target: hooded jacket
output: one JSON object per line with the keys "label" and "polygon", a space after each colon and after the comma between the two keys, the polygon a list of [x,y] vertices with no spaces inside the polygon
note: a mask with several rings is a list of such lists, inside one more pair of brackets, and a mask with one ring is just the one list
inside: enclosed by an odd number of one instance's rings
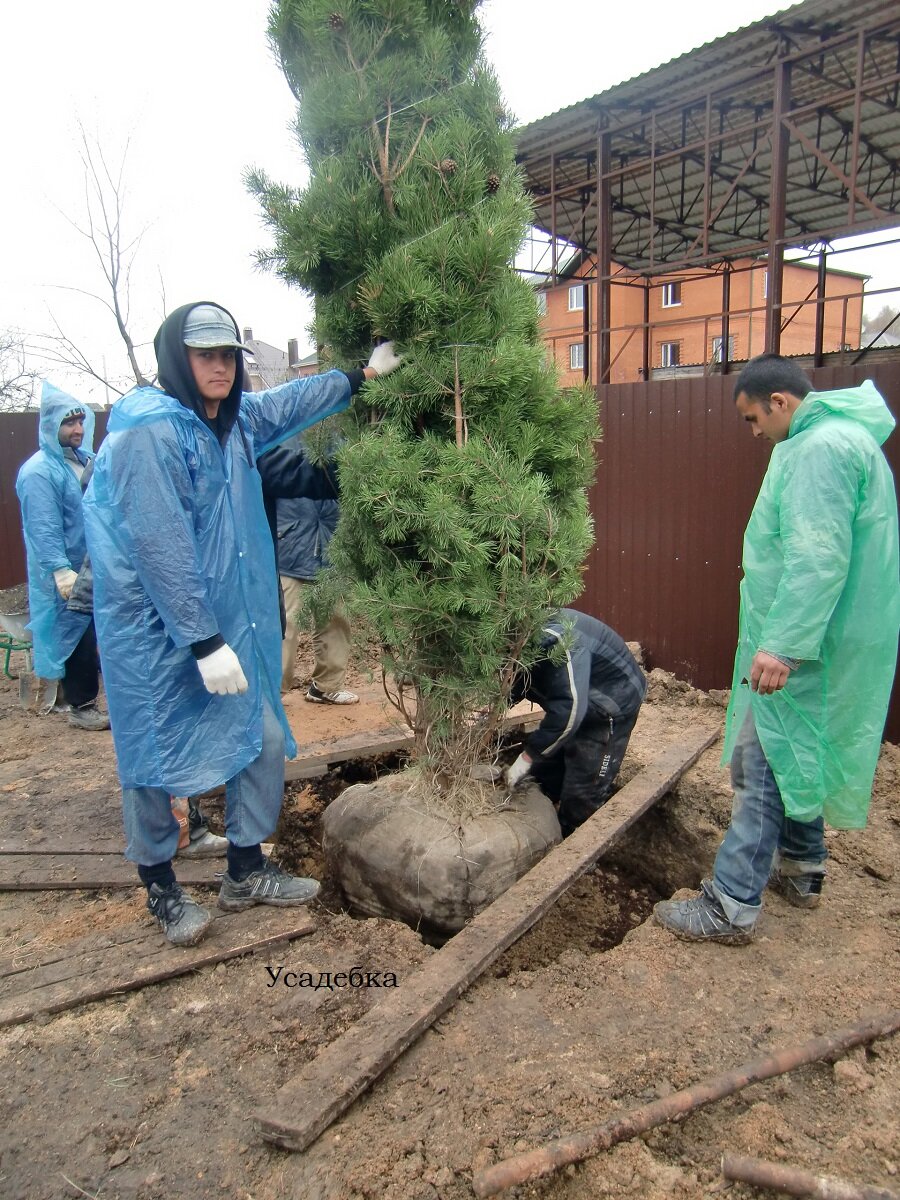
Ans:
{"label": "hooded jacket", "polygon": [[[94,572],[95,621],[122,786],[156,786],[181,795],[207,790],[233,777],[261,753],[263,695],[282,722],[289,756],[296,748],[280,700],[281,636],[273,546],[264,511],[257,456],[294,433],[348,406],[353,386],[341,370],[294,381],[258,394],[242,394],[243,360],[238,350],[235,384],[214,421],[207,418],[183,343],[183,325],[192,304],[174,311],[155,338],[160,388],[138,388],[116,403],[84,502],[86,531]],[[236,652],[250,687],[242,695],[211,695],[203,685],[195,658],[225,642]]]}
{"label": "hooded jacket", "polygon": [[[865,825],[896,660],[900,610],[897,507],[892,473],[880,448],[896,424],[875,386],[869,381],[857,388],[810,394],[794,413],[787,439],[773,447],[770,463],[745,532],[739,637],[723,760],[727,763],[749,708],[789,817],[808,822],[822,815],[836,828],[859,828]],[[779,656],[802,660],[782,690],[768,696],[751,693],[747,684],[754,655],[761,649]]]}
{"label": "hooded jacket", "polygon": [[[631,717],[639,711],[647,689],[646,678],[624,641],[616,632],[597,619],[572,609],[560,609],[547,620],[540,633],[540,644],[548,655],[536,662],[527,676],[519,677],[513,687],[511,704],[526,698],[541,705],[545,714],[538,728],[526,740],[525,747],[532,759],[553,758],[575,737],[586,716]],[[566,646],[564,657],[555,662],[550,656],[555,647],[562,643]]]}
{"label": "hooded jacket", "polygon": [[84,437],[79,457],[88,463],[93,455],[94,411],[45,381],[42,390],[39,424],[39,449],[21,467],[16,480],[16,490],[20,501],[27,560],[30,618],[28,628],[32,633],[35,673],[45,679],[62,679],[66,662],[90,622],[90,614],[70,612],[57,590],[53,575],[54,570],[67,567],[79,572],[86,552],[82,507],[82,490],[75,472],[66,460],[58,436],[63,417],[73,409],[84,409]]}

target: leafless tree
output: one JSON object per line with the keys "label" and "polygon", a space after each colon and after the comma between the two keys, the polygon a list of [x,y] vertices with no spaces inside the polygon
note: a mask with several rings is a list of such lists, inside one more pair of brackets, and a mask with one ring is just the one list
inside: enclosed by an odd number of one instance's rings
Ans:
{"label": "leafless tree", "polygon": [[127,141],[117,167],[111,168],[102,146],[79,126],[81,147],[79,153],[84,175],[84,212],[80,221],[62,213],[72,228],[89,243],[99,265],[105,285],[101,293],[60,285],[64,290],[73,292],[100,303],[112,316],[127,355],[131,374],[109,377],[103,362],[98,363],[62,326],[58,319],[51,314],[56,333],[44,336],[42,354],[46,361],[89,376],[121,395],[133,385],[146,386],[149,382],[139,364],[135,344],[130,331],[130,278],[144,230],[133,236],[125,232]]}
{"label": "leafless tree", "polygon": [[16,330],[4,329],[0,331],[0,411],[19,411],[28,407],[33,399],[33,390],[37,372],[27,367],[26,343],[23,335]]}

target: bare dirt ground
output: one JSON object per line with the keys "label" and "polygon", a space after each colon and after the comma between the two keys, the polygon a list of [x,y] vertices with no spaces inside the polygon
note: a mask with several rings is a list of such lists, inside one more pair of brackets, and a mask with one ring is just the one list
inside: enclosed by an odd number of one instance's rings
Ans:
{"label": "bare dirt ground", "polygon": [[[863,832],[831,834],[827,895],[820,909],[807,913],[767,896],[759,938],[748,948],[697,946],[676,941],[648,920],[654,900],[699,883],[729,818],[730,790],[714,747],[593,873],[584,877],[531,932],[509,950],[396,1065],[304,1154],[270,1148],[254,1131],[250,1114],[379,999],[379,989],[310,990],[272,985],[267,967],[304,971],[394,971],[402,984],[434,951],[403,925],[347,915],[327,880],[314,912],[318,931],[290,946],[204,968],[175,980],[0,1031],[0,1196],[12,1200],[89,1196],[107,1200],[273,1200],[287,1196],[315,1200],[462,1200],[471,1196],[472,1169],[587,1127],[747,1060],[897,1006],[900,995],[900,884],[896,870],[900,840],[900,749],[883,748],[870,826]],[[718,1164],[723,1151],[746,1153],[900,1192],[900,1039],[895,1035],[832,1064],[820,1063],[760,1085],[540,1183],[514,1188],[508,1196],[593,1200],[597,1197],[707,1197],[724,1191]],[[16,684],[0,683],[0,840],[43,845],[66,838],[79,846],[120,834],[111,735],[72,731],[61,717],[41,718],[18,708]],[[0,913],[3,961],[39,962],[79,938],[147,918],[137,888],[132,892],[6,892]],[[656,672],[623,772],[625,779],[692,727],[720,725],[724,711],[715,702]],[[385,769],[371,761],[289,789],[277,843],[283,862],[320,875],[319,821],[325,805],[355,771]],[[375,683],[354,675],[365,703],[342,709],[306,704],[299,689],[287,699],[292,723],[307,754],[334,738],[392,727]],[[735,1199],[766,1195],[744,1185],[729,1186]],[[221,801],[207,803],[213,826],[221,829]]]}

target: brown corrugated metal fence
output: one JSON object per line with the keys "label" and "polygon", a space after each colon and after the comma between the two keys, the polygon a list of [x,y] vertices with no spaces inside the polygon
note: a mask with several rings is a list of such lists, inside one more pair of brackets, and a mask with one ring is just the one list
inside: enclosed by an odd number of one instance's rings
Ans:
{"label": "brown corrugated metal fence", "polygon": [[[603,440],[599,448],[598,478],[591,495],[596,541],[588,559],[584,593],[576,605],[607,622],[627,639],[641,641],[650,667],[659,666],[703,689],[730,687],[737,628],[742,535],[768,462],[770,444],[754,438],[733,407],[732,394],[735,377],[712,376],[607,386],[600,393]],[[817,390],[856,385],[871,377],[896,415],[900,401],[900,363],[879,363],[868,367],[830,367],[809,372]],[[887,730],[891,740],[900,740],[900,688],[896,688]],[[896,477],[900,464],[900,434],[895,433],[884,447]]]}
{"label": "brown corrugated metal fence", "polygon": [[[704,689],[729,687],[736,638],[742,535],[768,461],[769,443],[754,440],[731,402],[734,377],[713,376],[608,386],[601,389],[602,443],[599,448],[598,480],[591,494],[597,540],[588,558],[584,592],[577,605],[610,624],[627,638],[642,642],[649,666],[660,666]],[[0,588],[24,582],[25,563],[14,479],[20,465],[37,447],[37,415],[0,413]],[[831,367],[811,372],[817,390],[855,385],[871,377],[896,413],[900,403],[900,363],[881,363],[868,367]],[[900,741],[900,699],[897,687],[888,726],[890,739]],[[894,434],[885,447],[896,476],[900,464],[900,434]],[[97,414],[96,446],[104,434],[107,413]]]}

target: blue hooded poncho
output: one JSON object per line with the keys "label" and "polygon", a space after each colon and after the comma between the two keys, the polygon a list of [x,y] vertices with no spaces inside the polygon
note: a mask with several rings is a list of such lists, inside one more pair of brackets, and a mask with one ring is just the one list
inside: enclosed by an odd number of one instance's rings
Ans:
{"label": "blue hooded poncho", "polygon": [[[861,387],[809,394],[794,413],[787,440],[777,443],[745,533],[739,640],[731,701],[727,717],[724,761],[728,761],[749,706],[764,753],[775,775],[788,817],[807,823],[822,815],[835,828],[859,828],[865,825],[896,662],[900,613],[897,506],[892,474],[880,447],[893,430],[895,421],[873,383]],[[754,655],[759,650],[802,660],[783,689],[769,696],[751,692],[746,684]]]}
{"label": "blue hooded poncho", "polygon": [[35,672],[40,677],[53,680],[63,678],[65,664],[90,622],[90,615],[70,611],[56,588],[53,572],[61,567],[80,571],[86,552],[82,507],[82,489],[78,478],[66,459],[58,438],[60,426],[67,413],[76,410],[84,411],[84,436],[79,456],[86,463],[93,456],[94,412],[46,381],[42,388],[39,424],[39,449],[21,467],[16,480],[16,490],[20,501],[27,558],[30,619],[28,627],[32,634]]}
{"label": "blue hooded poncho", "polygon": [[[281,634],[274,550],[263,503],[257,456],[292,434],[348,406],[352,389],[347,375],[339,371],[293,381],[268,391],[242,394],[243,364],[238,350],[236,383],[215,420],[208,419],[190,372],[181,332],[191,304],[171,314],[157,336],[160,388],[138,388],[115,403],[84,503],[86,528],[94,575],[95,622],[122,787],[159,786],[176,795],[194,794],[224,783],[261,754],[263,695],[281,721],[290,757],[297,750],[280,701]],[[218,636],[236,652],[249,685],[245,694],[224,696],[207,693],[191,648]]]}

